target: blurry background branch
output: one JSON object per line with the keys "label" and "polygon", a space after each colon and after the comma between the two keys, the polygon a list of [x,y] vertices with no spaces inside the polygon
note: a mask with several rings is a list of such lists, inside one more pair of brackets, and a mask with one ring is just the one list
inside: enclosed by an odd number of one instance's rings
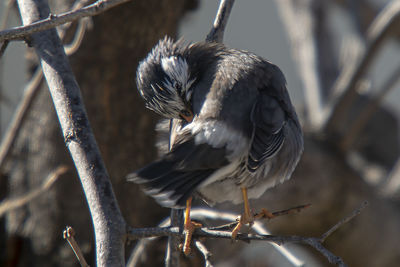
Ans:
{"label": "blurry background branch", "polygon": [[33,190],[27,194],[19,198],[2,200],[0,203],[0,217],[1,217],[7,212],[13,209],[15,209],[24,205],[31,201],[35,198],[46,192],[57,180],[57,179],[69,169],[65,166],[61,166],[48,175],[41,187]]}
{"label": "blurry background branch", "polygon": [[351,106],[354,102],[357,94],[357,87],[360,81],[373,63],[376,56],[389,36],[393,36],[393,29],[398,29],[400,22],[400,1],[392,1],[380,12],[371,24],[367,34],[366,45],[365,51],[358,61],[343,69],[343,71],[338,78],[332,90],[333,97],[328,104],[325,112],[327,117],[323,126],[326,132],[340,132],[343,125],[343,121],[347,115]]}
{"label": "blurry background branch", "polygon": [[275,0],[276,3],[281,16],[287,33],[291,42],[292,53],[295,60],[305,95],[306,109],[307,127],[314,128],[321,124],[323,119],[322,115],[323,106],[322,91],[319,78],[320,76],[317,59],[317,50],[315,36],[316,20],[312,10],[313,1]]}

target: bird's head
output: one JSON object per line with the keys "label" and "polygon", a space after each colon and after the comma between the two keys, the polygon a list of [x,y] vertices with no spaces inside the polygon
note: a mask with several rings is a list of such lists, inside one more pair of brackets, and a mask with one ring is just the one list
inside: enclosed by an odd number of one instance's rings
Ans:
{"label": "bird's head", "polygon": [[195,81],[189,65],[185,56],[185,52],[189,47],[181,40],[174,42],[169,38],[166,37],[160,41],[152,50],[144,60],[139,63],[136,77],[137,87],[140,94],[145,101],[148,108],[165,117],[170,118],[179,118],[191,121],[193,117],[191,105],[192,87]]}

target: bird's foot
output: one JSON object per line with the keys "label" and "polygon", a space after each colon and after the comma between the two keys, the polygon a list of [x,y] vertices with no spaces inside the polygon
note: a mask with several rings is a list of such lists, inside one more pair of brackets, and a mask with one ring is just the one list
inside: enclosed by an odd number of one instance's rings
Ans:
{"label": "bird's foot", "polygon": [[191,250],[190,246],[192,237],[193,234],[196,229],[197,228],[201,228],[202,226],[202,224],[195,222],[189,219],[189,220],[185,222],[184,229],[185,235],[185,239],[181,249],[182,249],[183,253],[187,256],[190,254]]}
{"label": "bird's foot", "polygon": [[234,229],[232,231],[232,239],[235,240],[237,235],[242,227],[244,225],[249,224],[249,228],[250,227],[254,224],[255,218],[250,212],[246,212],[240,216],[239,217],[237,220],[238,222]]}

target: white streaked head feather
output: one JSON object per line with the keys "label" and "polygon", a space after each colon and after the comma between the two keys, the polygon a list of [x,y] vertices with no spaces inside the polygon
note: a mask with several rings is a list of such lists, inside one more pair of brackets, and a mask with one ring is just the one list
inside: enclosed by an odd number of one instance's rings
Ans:
{"label": "white streaked head feather", "polygon": [[191,91],[189,94],[188,90],[194,82],[194,79],[190,80],[189,67],[187,61],[183,58],[175,56],[170,57],[161,59],[161,66],[164,72],[169,76],[170,80],[165,80],[163,83],[166,88],[171,91],[177,90],[176,85],[172,83],[178,83],[181,88],[185,91],[186,97],[185,95],[186,101],[189,101],[191,95]]}

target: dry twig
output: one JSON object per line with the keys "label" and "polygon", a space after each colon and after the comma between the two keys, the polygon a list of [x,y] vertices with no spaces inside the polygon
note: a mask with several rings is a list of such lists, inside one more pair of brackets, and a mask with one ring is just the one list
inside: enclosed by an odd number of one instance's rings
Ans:
{"label": "dry twig", "polygon": [[66,239],[78,260],[81,266],[84,267],[90,267],[86,261],[81,250],[74,237],[75,236],[75,232],[73,228],[70,226],[66,226],[66,228],[63,232],[63,238]]}

